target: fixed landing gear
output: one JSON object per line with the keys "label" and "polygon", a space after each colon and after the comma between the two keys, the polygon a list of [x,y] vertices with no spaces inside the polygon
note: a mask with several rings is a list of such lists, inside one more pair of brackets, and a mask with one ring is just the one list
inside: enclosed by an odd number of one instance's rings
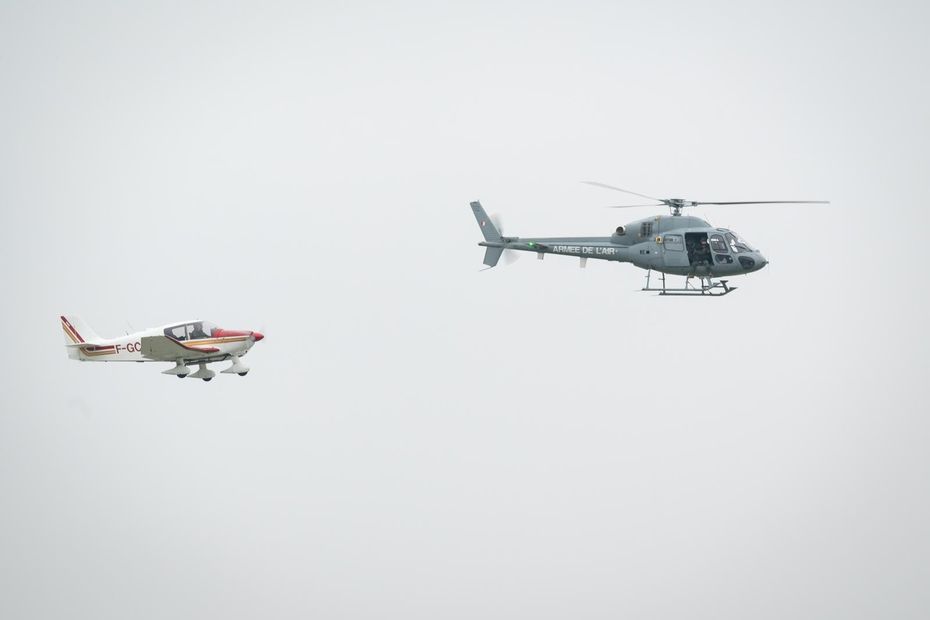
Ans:
{"label": "fixed landing gear", "polygon": [[183,361],[176,362],[176,366],[168,370],[162,371],[162,374],[176,375],[179,378],[184,378],[190,374],[190,369],[185,365]]}
{"label": "fixed landing gear", "polygon": [[[178,361],[173,368],[163,371],[163,374],[167,374],[176,376],[180,379],[188,377],[195,379],[200,379],[206,382],[210,381],[216,376],[216,372],[207,368],[207,362],[198,363],[199,369],[195,372],[191,373],[191,369],[182,361]],[[221,371],[222,373],[235,374],[244,377],[249,373],[250,368],[244,365],[237,356],[231,356],[232,365]]]}
{"label": "fixed landing gear", "polygon": [[227,374],[236,374],[240,376],[244,376],[248,373],[250,369],[242,363],[238,356],[231,356],[232,365],[220,372]]}
{"label": "fixed landing gear", "polygon": [[[660,272],[661,287],[653,287],[650,282],[651,270],[646,274],[646,286],[641,290],[646,291],[656,292],[660,295],[683,296],[694,296],[717,297],[725,295],[733,291],[738,287],[730,287],[727,280],[714,281],[710,276],[685,276],[685,283],[683,288],[669,288],[666,284],[666,274]],[[700,281],[700,287],[694,286],[691,282],[693,277],[698,277]]]}
{"label": "fixed landing gear", "polygon": [[212,380],[216,373],[213,371],[208,369],[205,363],[200,363],[198,371],[190,375],[191,378],[200,379],[207,381]]}

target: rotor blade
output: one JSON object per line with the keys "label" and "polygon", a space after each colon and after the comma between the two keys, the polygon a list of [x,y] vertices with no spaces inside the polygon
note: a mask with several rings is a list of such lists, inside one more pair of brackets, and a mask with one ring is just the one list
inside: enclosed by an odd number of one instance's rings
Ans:
{"label": "rotor blade", "polygon": [[753,204],[830,204],[830,201],[819,201],[797,200],[792,201],[748,201],[726,202],[693,202],[692,205],[730,205]]}
{"label": "rotor blade", "polygon": [[626,208],[649,207],[655,207],[664,206],[664,203],[659,203],[657,204],[648,204],[626,205],[612,205],[606,206],[603,208]]}
{"label": "rotor blade", "polygon": [[502,258],[505,265],[509,266],[516,262],[520,257],[521,252],[505,249]]}
{"label": "rotor blade", "polygon": [[503,235],[504,228],[502,219],[499,214],[496,213],[489,216],[492,223],[501,235]]}
{"label": "rotor blade", "polygon": [[602,183],[594,181],[582,181],[582,183],[609,189],[626,193],[634,195],[648,199],[657,201],[661,203],[664,200],[657,198],[653,197],[617,187]]}

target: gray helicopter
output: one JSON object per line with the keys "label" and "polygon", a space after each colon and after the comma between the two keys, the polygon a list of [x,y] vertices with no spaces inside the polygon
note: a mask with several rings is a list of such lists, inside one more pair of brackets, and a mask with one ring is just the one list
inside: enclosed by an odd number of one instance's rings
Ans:
{"label": "gray helicopter", "polygon": [[[764,256],[732,230],[716,228],[701,218],[681,215],[682,208],[704,205],[790,204],[827,204],[829,201],[810,201],[806,200],[717,202],[691,201],[678,198],[660,199],[597,182],[587,181],[585,183],[630,194],[651,200],[657,204],[617,205],[610,208],[652,207],[666,205],[672,215],[659,215],[638,220],[617,228],[610,237],[572,237],[524,238],[503,236],[479,202],[472,202],[471,206],[485,239],[478,245],[486,247],[484,263],[489,268],[496,266],[505,250],[534,252],[541,261],[547,253],[580,257],[580,267],[585,268],[588,258],[630,263],[647,271],[645,290],[665,295],[700,296],[723,296],[735,290],[725,278],[759,271],[769,263]],[[667,286],[666,274],[686,277],[684,287]],[[660,283],[654,286],[651,279],[652,270],[660,273]],[[699,286],[692,285],[691,278],[699,278]]]}

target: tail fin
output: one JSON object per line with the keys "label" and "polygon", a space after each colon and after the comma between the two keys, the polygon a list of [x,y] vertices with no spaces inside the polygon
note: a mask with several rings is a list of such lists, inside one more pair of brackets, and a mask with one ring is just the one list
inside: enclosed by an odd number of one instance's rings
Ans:
{"label": "tail fin", "polygon": [[[489,242],[498,242],[502,240],[502,236],[485,211],[479,201],[469,203],[472,209],[480,227],[485,240]],[[485,264],[488,264],[488,257],[486,254]],[[496,258],[493,263],[496,264]]]}
{"label": "tail fin", "polygon": [[80,317],[73,315],[62,315],[60,319],[66,345],[78,345],[86,343],[91,344],[102,340]]}
{"label": "tail fin", "polygon": [[505,248],[499,247],[487,247],[483,263],[489,267],[496,266]]}

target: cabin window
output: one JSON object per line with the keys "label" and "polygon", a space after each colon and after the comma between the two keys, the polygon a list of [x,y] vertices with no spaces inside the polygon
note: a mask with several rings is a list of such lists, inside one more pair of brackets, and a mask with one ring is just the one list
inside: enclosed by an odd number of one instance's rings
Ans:
{"label": "cabin window", "polygon": [[727,253],[727,245],[722,236],[717,234],[713,234],[715,235],[711,235],[710,240],[711,247],[714,252],[718,252]]}
{"label": "cabin window", "polygon": [[187,339],[186,328],[185,324],[173,327],[167,328],[164,331],[165,335],[176,340],[180,341],[184,341]]}
{"label": "cabin window", "polygon": [[664,238],[664,244],[667,250],[680,251],[684,250],[684,246],[682,238],[680,235],[666,235]]}

